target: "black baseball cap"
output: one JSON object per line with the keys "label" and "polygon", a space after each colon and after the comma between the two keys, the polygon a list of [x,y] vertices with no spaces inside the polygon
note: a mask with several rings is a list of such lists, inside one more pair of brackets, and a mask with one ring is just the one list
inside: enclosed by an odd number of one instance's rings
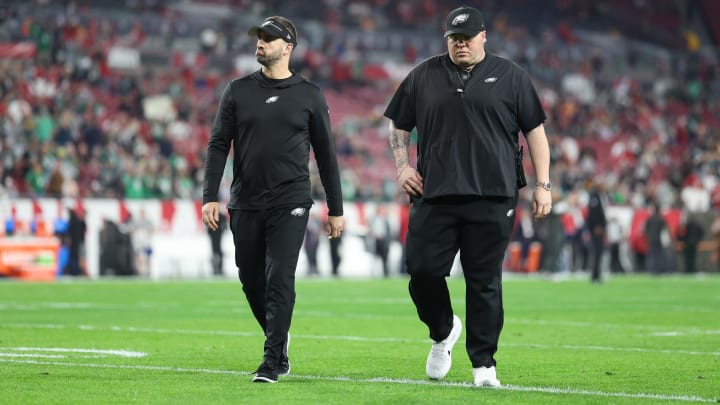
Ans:
{"label": "black baseball cap", "polygon": [[248,35],[255,37],[257,36],[258,32],[263,32],[271,36],[283,39],[283,40],[296,46],[297,44],[297,40],[290,31],[286,29],[283,25],[279,23],[271,17],[272,18],[265,19],[263,23],[258,26],[251,27],[248,31]]}
{"label": "black baseball cap", "polygon": [[444,38],[454,34],[461,34],[472,37],[485,30],[484,18],[481,12],[473,7],[461,6],[449,12],[446,21],[446,30],[444,34]]}

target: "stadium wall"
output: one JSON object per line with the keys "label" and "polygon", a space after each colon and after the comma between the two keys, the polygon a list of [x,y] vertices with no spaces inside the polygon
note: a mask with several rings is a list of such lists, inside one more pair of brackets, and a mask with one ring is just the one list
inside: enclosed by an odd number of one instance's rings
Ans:
{"label": "stadium wall", "polygon": [[[30,241],[38,236],[30,232],[32,220],[44,222],[43,228],[52,235],[53,224],[57,218],[67,219],[69,207],[83,212],[87,227],[84,252],[86,273],[91,278],[101,277],[100,260],[101,249],[99,236],[105,219],[118,224],[125,222],[131,216],[136,219],[142,209],[154,226],[152,237],[152,253],[149,277],[156,279],[179,278],[203,278],[212,276],[210,239],[201,220],[201,202],[186,200],[45,199],[13,199],[0,202],[0,211],[4,219],[13,218],[18,222],[19,228],[14,236],[3,236],[4,228],[0,229],[0,237],[25,239]],[[343,277],[382,277],[381,259],[376,258],[367,239],[369,221],[373,216],[378,204],[373,202],[345,202],[346,227],[341,247],[342,260],[338,274]],[[623,206],[615,206],[608,209],[607,215],[617,217],[628,234],[628,245],[643,242],[636,240],[641,231],[642,218],[647,216],[647,209],[635,209]],[[399,274],[403,247],[398,240],[401,210],[399,204],[388,204],[388,216],[392,238],[389,261],[390,274]],[[224,274],[228,277],[236,277],[231,233],[227,230],[223,236],[222,243],[224,254]],[[321,238],[318,250],[318,269],[321,275],[331,275],[331,268],[328,239]],[[698,266],[701,271],[715,271],[717,265],[712,259],[712,248],[703,247],[698,256]],[[710,228],[714,215],[707,213],[698,215],[705,229],[706,246],[714,245]],[[672,234],[676,237],[680,213],[676,209],[664,213]],[[307,275],[307,258],[302,252],[299,259],[297,275],[301,277]],[[323,220],[327,210],[324,203],[315,203],[310,212]],[[460,270],[457,260],[452,274],[458,274]],[[677,270],[682,272],[682,260],[677,260]]]}
{"label": "stadium wall", "polygon": [[[81,200],[67,199],[14,199],[3,203],[2,211],[4,219],[15,218],[20,226],[16,234],[7,238],[24,238],[28,240],[34,237],[29,227],[33,220],[44,222],[52,234],[53,224],[57,218],[67,219],[69,207],[83,212],[87,228],[84,251],[87,275],[94,278],[100,276],[99,261],[101,247],[99,235],[105,219],[119,224],[125,222],[129,216],[138,219],[141,209],[155,227],[152,238],[151,270],[149,276],[156,279],[167,278],[199,278],[212,276],[210,239],[201,220],[201,203],[187,200],[138,200],[92,199]],[[375,211],[376,203],[353,204],[345,203],[346,226],[341,249],[342,261],[338,273],[344,277],[382,276],[381,264],[368,247],[365,238],[367,231],[367,219]],[[224,272],[228,277],[236,277],[231,234],[229,230],[223,234]],[[321,275],[331,274],[329,246],[326,239],[321,238],[318,250],[318,269]],[[398,272],[402,248],[398,241],[393,241],[390,253],[391,272]],[[389,216],[392,233],[396,235],[399,229],[399,208],[394,204],[389,207]],[[307,258],[301,253],[298,265],[298,277],[307,273]],[[316,203],[310,212],[323,218],[327,208],[322,204]]]}

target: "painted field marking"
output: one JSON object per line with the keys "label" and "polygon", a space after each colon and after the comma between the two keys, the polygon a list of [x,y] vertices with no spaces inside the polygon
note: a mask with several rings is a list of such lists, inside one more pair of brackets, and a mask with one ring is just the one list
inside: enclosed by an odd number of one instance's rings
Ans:
{"label": "painted field marking", "polygon": [[63,358],[67,355],[56,355],[38,354],[38,352],[43,353],[47,352],[56,353],[70,353],[91,354],[95,358],[100,357],[115,356],[133,358],[145,357],[147,353],[123,350],[84,349],[76,348],[58,348],[36,347],[0,347],[0,356],[11,357],[17,356],[18,357],[32,356],[39,357],[58,357]]}
{"label": "painted field marking", "polygon": [[66,309],[70,310],[83,309],[117,309],[122,307],[118,305],[111,305],[83,302],[76,302],[72,303],[66,302],[39,302],[27,303],[5,302],[0,302],[0,309],[29,311],[53,309]]}
{"label": "painted field marking", "polygon": [[[630,329],[637,330],[647,333],[646,336],[669,337],[688,335],[700,335],[704,334],[713,335],[720,334],[720,330],[705,330],[693,327],[680,331],[667,331],[667,325],[618,324],[608,323],[598,323],[583,321],[573,321],[529,319],[505,317],[506,324],[520,324],[593,328],[614,328],[626,330]],[[51,301],[45,302],[36,302],[28,304],[11,301],[0,301],[0,309],[31,311],[53,309],[65,309],[69,310],[84,309],[108,309],[131,308],[143,308],[156,309],[159,305],[155,303],[136,303],[132,305],[112,304],[100,304],[85,302],[76,302],[72,303]],[[359,303],[369,303],[385,305],[396,305],[404,302],[410,304],[405,298],[370,299],[366,298],[356,298],[349,301]],[[296,309],[294,312],[295,316],[300,315],[312,317],[334,317],[338,315],[333,312]],[[361,319],[386,319],[393,316],[369,313],[349,313],[342,315],[346,318]],[[459,307],[464,305],[464,301],[459,301],[453,305]],[[712,312],[715,308],[706,308],[705,312]],[[228,301],[218,301],[224,303]]]}
{"label": "painted field marking", "polygon": [[590,345],[586,346],[578,345],[547,345],[530,343],[526,344],[510,343],[504,343],[500,342],[499,346],[524,347],[528,347],[546,349],[558,349],[581,350],[612,351],[637,352],[644,353],[680,354],[687,355],[699,355],[703,356],[707,355],[714,356],[720,356],[720,351],[714,352],[685,350],[665,349],[651,349],[643,348],[625,347],[603,346],[596,346]]}
{"label": "painted field marking", "polygon": [[678,331],[671,331],[650,333],[649,336],[666,337],[686,336],[699,335],[720,335],[720,330],[704,330],[688,329],[690,330]]}
{"label": "painted field marking", "polygon": [[[720,351],[701,351],[666,349],[653,349],[633,347],[600,346],[588,345],[549,345],[530,343],[514,343],[501,341],[499,347],[524,347],[548,349],[586,350],[671,354],[709,356],[720,356]],[[262,338],[261,334],[252,332],[175,329],[128,327],[113,326],[109,327],[99,327],[88,325],[81,325],[76,328],[83,330],[107,330],[115,332],[136,332],[141,333],[203,335],[208,336],[228,336],[255,337]],[[369,337],[342,335],[332,335],[293,334],[293,337],[320,340],[332,340],[385,343],[411,343],[424,344],[429,343],[427,339],[383,337]],[[14,323],[2,325],[6,327],[24,328],[73,329],[64,325],[42,324],[23,324]]]}
{"label": "painted field marking", "polygon": [[[683,395],[670,395],[642,393],[609,392],[564,388],[542,387],[531,387],[511,385],[505,385],[500,388],[478,388],[468,382],[441,382],[425,380],[397,379],[381,377],[365,379],[358,379],[340,376],[291,375],[282,378],[291,379],[364,383],[379,383],[409,385],[429,385],[479,389],[494,389],[521,392],[532,392],[561,395],[573,395],[624,398],[649,399],[667,401],[676,401],[706,403],[716,403],[720,399]],[[26,360],[12,360],[0,358],[0,362],[21,364],[89,368],[124,369],[182,373],[223,374],[229,375],[248,376],[253,374],[252,372],[242,371],[156,366],[142,366],[57,362]]]}
{"label": "painted field marking", "polygon": [[54,358],[63,359],[67,357],[68,356],[62,355],[40,354],[15,353],[6,353],[0,352],[0,357],[27,358],[25,357],[38,358]]}

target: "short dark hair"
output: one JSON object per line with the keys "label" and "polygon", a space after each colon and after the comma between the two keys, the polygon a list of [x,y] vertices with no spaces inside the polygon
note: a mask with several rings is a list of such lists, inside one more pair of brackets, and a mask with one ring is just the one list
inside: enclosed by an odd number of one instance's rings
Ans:
{"label": "short dark hair", "polygon": [[296,42],[298,39],[297,30],[294,24],[288,19],[284,17],[280,16],[272,16],[265,19],[273,21],[283,26],[287,30],[291,33]]}

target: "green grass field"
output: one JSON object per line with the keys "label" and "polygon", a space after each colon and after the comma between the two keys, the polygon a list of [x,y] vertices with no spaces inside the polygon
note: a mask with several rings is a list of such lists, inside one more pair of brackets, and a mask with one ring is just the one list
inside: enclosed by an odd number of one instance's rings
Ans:
{"label": "green grass field", "polygon": [[[251,383],[251,373],[261,361],[263,338],[248,308],[239,283],[231,280],[154,282],[142,280],[61,280],[52,284],[0,281],[0,404],[192,403],[197,404],[240,403],[386,404],[429,403],[610,404],[720,402],[720,276],[616,277],[601,285],[592,285],[586,278],[557,282],[513,276],[504,282],[506,321],[496,358],[502,389],[482,389],[471,386],[471,367],[464,348],[464,333],[453,353],[454,366],[443,382],[428,381],[423,368],[430,345],[425,326],[420,323],[410,300],[405,279],[369,280],[299,279],[290,350],[292,374],[271,385]],[[450,280],[455,311],[464,319],[464,282],[460,279]]]}

